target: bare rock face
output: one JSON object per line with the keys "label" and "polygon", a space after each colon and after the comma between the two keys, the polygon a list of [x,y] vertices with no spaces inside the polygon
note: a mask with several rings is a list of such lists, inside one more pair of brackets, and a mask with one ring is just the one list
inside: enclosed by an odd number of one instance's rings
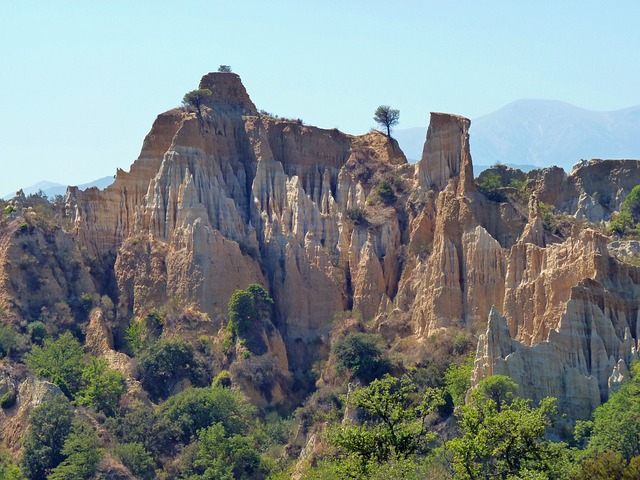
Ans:
{"label": "bare rock face", "polygon": [[443,190],[451,179],[460,180],[465,189],[473,184],[473,173],[470,155],[469,142],[469,133],[470,121],[463,117],[441,113],[432,113],[421,160],[417,163],[417,177],[419,186],[425,188],[434,188],[438,190]]}
{"label": "bare rock face", "polygon": [[[111,259],[119,301],[119,319],[142,315],[176,297],[189,304],[207,318],[207,333],[224,326],[227,303],[234,290],[255,282],[265,286],[275,301],[274,329],[261,339],[277,369],[303,375],[313,362],[327,354],[331,325],[336,312],[356,308],[390,339],[413,334],[418,341],[452,325],[484,333],[478,352],[475,382],[493,372],[509,372],[528,396],[555,395],[566,409],[574,398],[582,402],[575,415],[582,418],[627,376],[625,367],[636,352],[639,272],[609,255],[605,238],[591,230],[576,231],[564,241],[551,240],[543,228],[539,205],[542,201],[575,216],[592,220],[607,218],[637,182],[635,163],[590,161],[567,176],[561,169],[547,169],[523,176],[535,190],[526,215],[507,202],[498,204],[485,199],[475,188],[469,144],[469,119],[433,112],[421,161],[412,168],[395,142],[379,132],[353,136],[259,113],[236,74],[215,73],[204,76],[199,86],[213,91],[200,113],[179,108],[158,116],[130,172],[118,171],[115,183],[103,191],[69,189],[66,202],[82,246],[98,259]],[[108,336],[95,319],[95,349],[109,351]],[[269,393],[276,400],[285,394],[276,388]]]}
{"label": "bare rock face", "polygon": [[120,372],[128,379],[133,379],[137,377],[137,363],[124,353],[115,351],[113,343],[113,336],[105,320],[103,311],[96,307],[91,313],[86,335],[85,344],[86,349],[94,356],[105,359],[110,369]]}
{"label": "bare rock face", "polygon": [[278,357],[293,371],[303,371],[327,349],[317,347],[327,341],[333,315],[347,308],[357,308],[369,319],[395,295],[401,272],[402,242],[401,226],[393,208],[379,209],[375,222],[356,226],[345,216],[348,209],[367,208],[367,198],[376,196],[377,173],[366,162],[378,164],[389,178],[396,177],[399,182],[410,181],[412,172],[396,142],[377,131],[359,137],[303,125],[301,121],[290,121],[259,114],[236,74],[214,73],[204,76],[199,86],[213,91],[199,115],[195,112],[176,109],[159,116],[129,173],[119,171],[115,182],[104,191],[71,189],[67,196],[67,210],[72,214],[80,241],[98,258],[114,258],[114,272],[119,292],[120,319],[142,314],[175,298],[193,304],[218,322],[226,315],[226,306],[234,290],[257,282],[267,286],[276,303],[276,325],[284,342],[287,358]]}
{"label": "bare rock face", "polygon": [[52,396],[64,395],[57,385],[49,382],[29,377],[18,385],[12,382],[12,388],[17,388],[16,404],[10,409],[0,411],[0,436],[8,448],[16,453],[21,447],[20,441],[28,427],[28,421],[31,411],[36,407]]}

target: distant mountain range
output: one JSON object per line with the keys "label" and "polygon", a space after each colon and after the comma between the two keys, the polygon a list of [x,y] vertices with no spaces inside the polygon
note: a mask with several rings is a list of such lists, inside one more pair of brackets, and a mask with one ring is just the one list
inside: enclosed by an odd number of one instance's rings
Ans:
{"label": "distant mountain range", "polygon": [[[68,186],[58,183],[46,181],[41,181],[29,187],[23,188],[24,195],[28,195],[42,191],[47,197],[51,199],[58,195],[65,195]],[[114,180],[114,176],[106,176],[88,183],[77,185],[82,190],[93,187],[103,189],[112,184]],[[4,200],[9,200],[15,196],[15,192],[8,194],[3,197]]]}
{"label": "distant mountain range", "polygon": [[[472,120],[470,132],[470,144],[474,165],[492,165],[497,162],[533,168],[557,165],[569,170],[581,159],[602,158],[640,159],[640,106],[609,112],[590,111],[563,102],[544,100],[518,100],[493,113]],[[426,134],[426,127],[397,130],[394,134],[409,159],[415,161],[420,158]]]}

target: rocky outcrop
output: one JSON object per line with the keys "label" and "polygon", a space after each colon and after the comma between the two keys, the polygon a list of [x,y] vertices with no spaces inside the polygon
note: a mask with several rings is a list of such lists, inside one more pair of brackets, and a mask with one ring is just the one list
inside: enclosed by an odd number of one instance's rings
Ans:
{"label": "rocky outcrop", "polygon": [[[591,230],[576,231],[564,240],[550,237],[543,227],[540,201],[579,218],[594,220],[607,218],[633,186],[637,166],[629,161],[589,162],[567,175],[560,169],[547,169],[527,174],[504,171],[534,190],[527,208],[489,201],[475,189],[469,145],[469,119],[433,112],[421,161],[412,168],[395,142],[377,131],[357,137],[259,113],[236,74],[216,73],[205,75],[199,85],[213,92],[199,112],[176,108],[158,117],[129,173],[118,170],[115,182],[102,192],[69,190],[66,202],[82,246],[96,258],[111,258],[121,323],[177,298],[206,316],[207,331],[216,331],[225,324],[226,305],[234,290],[255,282],[265,286],[275,301],[274,331],[264,330],[265,354],[282,369],[303,376],[312,363],[326,355],[333,315],[346,309],[358,310],[390,339],[412,334],[419,341],[453,325],[484,333],[478,355],[475,381],[496,371],[510,372],[529,395],[554,394],[566,408],[573,397],[585,402],[580,417],[600,402],[625,378],[637,337],[638,272],[630,265],[622,265],[609,254],[604,237]],[[272,389],[274,399],[283,393]]]}
{"label": "rocky outcrop", "polygon": [[[39,380],[30,377],[16,385],[14,380],[8,379],[13,388],[17,388],[16,402],[14,406],[8,409],[2,409],[0,412],[0,438],[2,438],[6,446],[15,453],[21,448],[21,440],[28,427],[28,421],[31,411],[36,407],[53,396],[60,396],[64,395],[58,386],[47,381]],[[4,376],[5,381],[8,378]]]}

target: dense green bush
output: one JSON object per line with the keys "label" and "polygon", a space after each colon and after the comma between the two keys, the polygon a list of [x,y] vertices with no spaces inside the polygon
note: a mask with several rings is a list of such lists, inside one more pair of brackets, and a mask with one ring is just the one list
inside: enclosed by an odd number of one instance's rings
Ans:
{"label": "dense green bush", "polygon": [[250,284],[246,290],[236,290],[233,294],[228,304],[229,318],[228,331],[237,337],[244,336],[249,329],[258,321],[265,318],[271,318],[273,305],[273,301],[263,287],[257,284]]}
{"label": "dense green bush", "polygon": [[40,321],[36,321],[29,324],[27,329],[30,339],[33,344],[42,346],[43,342],[48,335],[44,323]]}
{"label": "dense green bush", "polygon": [[217,423],[200,431],[198,435],[198,449],[194,464],[195,474],[189,478],[196,480],[220,479],[251,480],[260,480],[266,478],[268,471],[262,463],[260,455],[251,443],[249,438],[238,434],[229,435],[222,424]]}
{"label": "dense green bush", "polygon": [[70,403],[64,396],[56,395],[46,400],[34,409],[29,418],[29,424],[30,428],[25,437],[23,443],[24,447],[21,462],[22,471],[29,480],[42,480],[46,478],[47,472],[56,467],[64,460],[66,456],[63,452],[64,443],[71,430],[73,415],[73,410]]}
{"label": "dense green bush", "polygon": [[140,370],[140,380],[144,388],[154,400],[166,398],[170,395],[174,387],[180,380],[187,379],[194,385],[199,386],[207,384],[210,379],[205,365],[195,356],[193,347],[184,340],[171,340],[161,339],[153,345],[140,356],[139,364]]}
{"label": "dense green bush", "polygon": [[384,205],[389,206],[394,204],[397,198],[394,187],[391,181],[390,181],[384,177],[378,184],[375,189],[378,197]]}
{"label": "dense green bush", "polygon": [[484,195],[487,199],[498,202],[503,202],[507,200],[507,197],[504,191],[504,187],[502,184],[501,176],[495,172],[484,172],[484,174],[479,177],[477,185],[478,191]]}
{"label": "dense green bush", "polygon": [[171,455],[175,452],[181,433],[179,427],[164,416],[156,413],[152,407],[138,406],[132,409],[121,412],[119,416],[105,419],[105,427],[116,436],[120,443],[141,443],[147,451],[157,458],[161,456]]}
{"label": "dense green bush", "polygon": [[24,477],[19,467],[14,462],[10,452],[0,447],[0,479],[5,480],[24,480]]}
{"label": "dense green bush", "polygon": [[11,353],[17,349],[20,343],[20,336],[14,329],[7,325],[2,325],[0,328],[0,358],[11,355]]}
{"label": "dense green bush", "polygon": [[70,433],[65,439],[62,454],[66,457],[63,462],[56,467],[51,474],[47,476],[47,480],[87,480],[93,477],[97,470],[98,464],[102,455],[102,451],[99,447],[96,434],[90,425],[76,419],[73,424]]}
{"label": "dense green bush", "polygon": [[125,443],[117,446],[115,451],[116,455],[125,466],[137,477],[143,480],[152,480],[155,476],[155,472],[153,460],[151,456],[142,443],[135,442],[137,443]]}
{"label": "dense green bush", "polygon": [[343,372],[349,370],[357,377],[365,382],[369,382],[376,378],[380,377],[389,371],[390,366],[388,361],[384,357],[381,345],[382,341],[380,336],[366,333],[356,332],[349,334],[335,343],[332,350],[336,358],[336,364],[339,372]]}
{"label": "dense green bush", "polygon": [[359,226],[368,224],[368,221],[365,209],[360,207],[354,207],[346,210],[345,215],[347,220],[355,225]]}
{"label": "dense green bush", "polygon": [[45,339],[42,347],[36,345],[25,357],[25,361],[33,373],[38,377],[47,379],[59,386],[66,395],[71,399],[79,387],[84,366],[83,359],[83,348],[70,332],[65,332],[57,340]]}
{"label": "dense green bush", "polygon": [[119,400],[126,389],[124,377],[121,373],[109,369],[105,360],[92,358],[86,365],[83,370],[81,378],[81,386],[76,396],[76,401],[78,405],[92,407],[108,416],[114,415],[117,409]]}
{"label": "dense green bush", "polygon": [[216,423],[220,423],[228,434],[239,434],[245,431],[250,422],[254,409],[246,401],[239,391],[218,386],[214,386],[206,388],[189,388],[169,398],[161,407],[161,414],[179,429],[181,441],[186,444],[200,429],[208,427]]}

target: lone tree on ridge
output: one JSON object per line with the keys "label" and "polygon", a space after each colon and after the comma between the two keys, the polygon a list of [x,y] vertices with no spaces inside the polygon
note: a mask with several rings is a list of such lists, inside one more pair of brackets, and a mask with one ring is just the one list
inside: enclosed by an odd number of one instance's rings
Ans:
{"label": "lone tree on ridge", "polygon": [[382,127],[386,128],[388,137],[391,138],[391,128],[399,123],[399,110],[393,109],[387,105],[380,105],[376,110],[374,116],[374,120]]}

